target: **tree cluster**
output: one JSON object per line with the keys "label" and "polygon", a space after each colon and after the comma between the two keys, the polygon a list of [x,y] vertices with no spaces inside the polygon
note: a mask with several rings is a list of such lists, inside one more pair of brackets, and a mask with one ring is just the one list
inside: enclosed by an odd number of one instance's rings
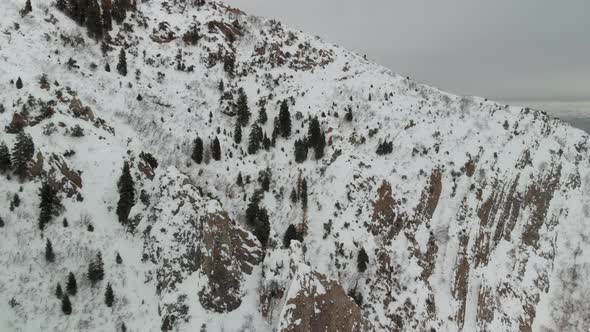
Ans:
{"label": "tree cluster", "polygon": [[393,150],[393,143],[386,140],[384,141],[378,145],[378,147],[376,151],[377,154],[380,155],[390,154]]}

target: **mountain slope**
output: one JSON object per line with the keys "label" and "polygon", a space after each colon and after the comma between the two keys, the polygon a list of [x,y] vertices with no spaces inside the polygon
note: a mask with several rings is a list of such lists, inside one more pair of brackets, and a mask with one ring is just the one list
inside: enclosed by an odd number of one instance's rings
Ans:
{"label": "mountain slope", "polygon": [[[51,5],[33,2],[33,11],[21,17],[21,1],[6,0],[0,6],[5,14],[0,20],[0,102],[4,107],[0,140],[13,148],[18,130],[30,134],[36,146],[28,180],[20,181],[12,172],[0,179],[0,215],[5,224],[0,230],[0,262],[7,272],[0,275],[0,327],[6,330],[116,330],[124,324],[128,330],[349,330],[582,330],[590,324],[585,297],[587,293],[590,173],[587,135],[539,111],[510,107],[480,98],[454,96],[404,78],[343,49],[275,22],[253,17],[218,3],[152,1],[138,4],[122,24],[115,24],[104,45],[88,37],[85,29]],[[258,125],[269,138],[284,99],[291,115],[291,136],[277,136],[273,147],[248,154],[248,138],[260,108],[265,108],[269,120]],[[137,199],[130,215],[131,227],[119,224],[117,216],[117,183],[124,161],[130,162]],[[304,162],[295,162],[295,140],[306,138],[312,117],[317,117],[327,145],[322,159],[316,160],[312,148]],[[47,180],[59,190],[63,208],[43,231],[39,230],[39,187]],[[270,232],[266,246],[253,236],[259,231],[248,222],[246,210],[253,197],[269,212]],[[73,313],[65,317],[54,291],[58,282],[64,287],[70,270],[77,276],[79,293],[71,297]],[[233,138],[241,87],[252,115],[238,145]],[[105,279],[93,287],[86,277],[88,265],[100,250],[105,262]],[[201,165],[191,159],[195,137],[204,139],[205,155]],[[284,247],[283,234],[294,224],[303,240]],[[113,309],[104,304],[105,283],[112,283],[116,298]],[[128,74],[122,77],[116,69],[121,49],[126,53]],[[357,255],[363,247],[369,256],[366,272],[357,269]],[[209,146],[216,136],[221,144],[221,160],[212,159]],[[47,238],[54,244],[55,262],[45,262],[44,253]],[[307,204],[303,204],[302,179],[307,183]],[[189,38],[194,26],[199,29],[196,44]],[[265,176],[270,182],[268,190],[262,189]],[[11,208],[15,193],[22,200]],[[15,87],[20,76],[24,87]],[[117,252],[124,262],[117,265]]]}

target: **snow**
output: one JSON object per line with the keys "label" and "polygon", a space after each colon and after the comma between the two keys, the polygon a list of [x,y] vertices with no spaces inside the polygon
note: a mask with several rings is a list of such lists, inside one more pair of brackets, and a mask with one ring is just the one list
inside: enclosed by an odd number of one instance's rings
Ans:
{"label": "snow", "polygon": [[[268,20],[229,13],[220,5],[167,13],[158,1],[140,4],[132,33],[121,31],[121,36],[130,46],[127,52],[129,75],[122,78],[115,70],[119,46],[103,58],[99,45],[85,36],[84,30],[50,5],[33,2],[33,13],[19,17],[20,1],[7,0],[0,3],[0,61],[0,101],[8,110],[0,116],[0,124],[7,125],[29,95],[45,100],[56,99],[55,92],[69,86],[83,103],[115,130],[113,134],[69,113],[67,103],[57,102],[55,116],[27,129],[48,166],[49,155],[75,150],[77,154],[65,159],[70,167],[82,173],[81,201],[63,196],[64,212],[42,233],[37,226],[40,179],[20,183],[15,179],[0,178],[0,215],[7,225],[0,229],[0,264],[5,271],[0,277],[0,330],[115,330],[123,321],[130,331],[150,331],[160,329],[159,303],[177,299],[156,295],[155,264],[143,260],[143,233],[127,234],[115,215],[118,197],[116,185],[124,160],[139,161],[139,152],[151,152],[160,163],[155,180],[149,180],[134,167],[134,178],[154,198],[166,184],[168,193],[182,192],[198,200],[197,207],[181,206],[176,199],[161,199],[159,224],[180,227],[197,210],[208,214],[226,212],[237,224],[244,224],[244,211],[257,186],[258,172],[268,167],[272,172],[271,192],[266,193],[260,204],[270,212],[272,243],[263,261],[244,279],[242,305],[236,310],[222,315],[202,308],[196,291],[207,283],[199,273],[188,274],[177,290],[188,295],[190,321],[180,325],[179,330],[199,330],[204,323],[210,331],[272,330],[289,320],[287,301],[297,294],[306,275],[319,272],[340,283],[346,291],[356,286],[365,297],[364,313],[379,331],[392,324],[389,313],[400,312],[407,298],[417,307],[412,319],[441,330],[458,330],[457,322],[447,319],[455,316],[458,306],[453,291],[459,243],[458,234],[464,230],[470,238],[467,255],[472,261],[479,229],[495,232],[494,224],[482,228],[476,210],[505,184],[519,176],[517,191],[522,199],[531,187],[560,164],[561,176],[544,222],[557,218],[557,227],[541,226],[539,248],[524,248],[520,236],[529,225],[535,206],[523,208],[510,238],[500,240],[484,266],[470,268],[464,330],[482,329],[476,317],[479,285],[494,287],[507,283],[518,290],[517,297],[502,297],[497,305],[510,322],[495,317],[488,329],[515,330],[526,292],[539,295],[533,329],[559,328],[557,309],[568,291],[561,274],[576,267],[585,281],[590,278],[589,263],[590,169],[586,134],[539,112],[500,104],[475,97],[453,96],[402,77],[341,48],[288,28],[276,32]],[[422,269],[409,248],[413,245],[403,232],[389,242],[368,230],[378,189],[384,180],[391,184],[399,213],[413,216],[434,168],[442,171],[442,192],[433,217],[413,234],[421,252],[425,252],[432,230],[439,246],[432,277],[421,281]],[[243,142],[235,150],[232,135],[235,119],[221,113],[219,81],[223,79],[227,89],[244,87],[255,120],[260,99],[267,99],[268,122],[261,127],[270,136],[280,101],[291,96],[292,138],[277,140],[276,148],[245,156],[249,126],[243,129]],[[333,62],[304,71],[254,62],[255,47],[266,38],[294,54],[304,42],[329,54]],[[307,116],[318,116],[330,144],[323,159],[294,163],[293,142],[307,133]],[[193,22],[200,22],[204,37],[197,46],[187,46],[179,39],[165,45],[152,42],[149,36],[161,21],[167,21],[179,35]],[[81,293],[72,298],[74,313],[65,318],[53,293],[58,281],[64,286],[68,271],[75,272]],[[206,148],[216,135],[221,142],[222,160],[195,165],[190,159],[192,141],[199,134]],[[231,79],[219,64],[209,69],[204,63],[210,50],[236,51],[238,68],[248,74]],[[246,34],[229,45],[220,34],[207,33],[206,21],[238,21]],[[101,250],[105,262],[106,280],[94,289],[84,278],[88,263]],[[269,316],[262,315],[260,293],[275,283],[286,289]],[[282,237],[289,224],[308,223],[304,243],[282,248]],[[308,210],[290,201],[289,194],[300,176],[307,179],[309,190]],[[396,272],[390,276],[402,288],[380,279],[377,252],[387,253]],[[356,254],[362,245],[371,257],[366,274],[356,272]],[[105,281],[112,282],[117,300],[113,310],[102,303]],[[196,66],[192,74],[174,70],[175,56],[182,47],[186,64]],[[60,34],[84,36],[86,46],[72,47],[62,45]],[[474,177],[452,176],[470,159],[477,159]],[[384,157],[374,154],[379,141],[393,140],[393,153]],[[44,262],[45,239],[51,239],[57,256],[55,264]],[[157,235],[170,255],[183,248],[165,247],[172,242],[172,232]],[[43,73],[60,84],[43,91],[37,82]],[[429,317],[425,303],[431,293],[437,301],[435,318]],[[69,137],[65,130],[79,124],[87,134],[82,138]],[[49,122],[66,124],[49,137],[42,132]],[[540,290],[535,280],[545,272],[551,287]],[[0,139],[12,148],[16,136],[2,131]],[[22,205],[10,211],[9,204],[15,192],[21,197]],[[252,180],[242,188],[235,184],[238,172]],[[344,121],[344,108],[353,107],[354,122]],[[464,202],[471,210],[462,222],[457,217]],[[80,69],[68,70],[65,64],[69,58],[77,59]],[[517,168],[525,150],[530,152],[530,164]],[[21,77],[26,87],[18,91],[9,81]],[[148,208],[138,200],[131,215],[143,212]],[[113,259],[118,251],[125,263],[117,265]],[[136,21],[145,17],[148,28],[138,27]],[[12,296],[20,303],[13,309],[7,303]],[[353,134],[366,140],[361,144],[350,141]],[[287,41],[290,32],[298,38],[291,46]],[[323,288],[316,282],[311,287],[320,295]],[[570,298],[583,298],[585,287]],[[64,217],[69,221],[69,228],[60,226]],[[322,59],[312,51],[309,59]],[[396,298],[385,307],[382,300]],[[108,61],[112,72],[102,70]],[[95,231],[86,231],[89,220]],[[580,186],[570,184],[578,176]],[[192,184],[182,184],[186,176]]]}

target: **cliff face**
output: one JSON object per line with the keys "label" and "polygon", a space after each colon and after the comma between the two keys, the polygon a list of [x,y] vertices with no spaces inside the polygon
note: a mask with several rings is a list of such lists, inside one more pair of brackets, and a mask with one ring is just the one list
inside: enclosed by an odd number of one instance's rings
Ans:
{"label": "cliff face", "polygon": [[[23,182],[10,170],[0,178],[0,263],[6,270],[0,278],[0,330],[120,330],[124,323],[128,330],[285,331],[328,330],[352,331],[429,330],[585,330],[590,324],[587,301],[589,270],[590,171],[587,135],[539,111],[502,105],[482,98],[453,96],[397,75],[357,55],[276,22],[250,16],[219,3],[197,1],[141,2],[99,42],[52,4],[33,2],[33,12],[20,15],[21,2],[9,0],[0,3],[0,104],[1,142],[12,148],[20,131],[30,135],[36,145]],[[130,163],[137,197],[126,228],[117,221],[118,181],[124,160]],[[41,182],[49,182],[58,191],[62,205],[42,232],[38,227]],[[295,162],[296,145],[308,136],[309,127],[316,116],[325,145],[321,159],[310,146],[305,161]],[[58,282],[63,288],[71,271],[79,282],[79,293],[71,298],[73,314],[65,316],[54,293]],[[104,259],[105,279],[94,286],[86,279],[88,265],[99,251]],[[268,213],[268,228],[251,225],[246,210],[252,201]],[[288,109],[292,133],[273,136],[283,100]],[[244,104],[250,113],[238,144],[233,135]],[[197,164],[191,157],[197,136],[203,140],[203,161]],[[105,283],[110,282],[116,297],[112,309],[104,304]],[[269,144],[254,153],[248,153],[250,142],[266,135]],[[46,240],[53,242],[55,262],[44,261]],[[116,71],[122,49],[126,56],[127,76]],[[214,159],[210,147],[216,137],[221,144],[220,160]],[[290,224],[299,240],[283,241]],[[366,270],[357,261],[362,248],[367,253]],[[260,232],[268,234],[267,244],[260,243]]]}

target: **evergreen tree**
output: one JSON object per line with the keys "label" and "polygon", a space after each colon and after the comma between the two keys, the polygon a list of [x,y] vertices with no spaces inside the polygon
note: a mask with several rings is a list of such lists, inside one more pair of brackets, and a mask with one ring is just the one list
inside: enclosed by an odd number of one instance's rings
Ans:
{"label": "evergreen tree", "polygon": [[377,149],[376,152],[379,155],[383,155],[391,153],[393,150],[393,142],[389,142],[386,140],[383,141],[383,142],[379,144]]}
{"label": "evergreen tree", "polygon": [[90,37],[98,40],[102,39],[103,35],[103,26],[99,4],[98,4],[97,0],[88,0],[87,16],[86,23],[87,30]]}
{"label": "evergreen tree", "polygon": [[230,53],[226,53],[226,55],[224,57],[224,71],[231,77],[233,77],[235,69],[235,61],[236,63],[235,55],[234,55]]}
{"label": "evergreen tree", "polygon": [[83,25],[86,20],[88,7],[88,1],[90,0],[77,0],[77,7],[76,5],[77,12],[75,13],[73,18],[74,18],[79,25]]}
{"label": "evergreen tree", "polygon": [[123,5],[123,0],[113,0],[112,7],[112,16],[118,24],[122,24],[126,17],[126,9],[124,3]]}
{"label": "evergreen tree", "polygon": [[305,210],[307,207],[308,194],[307,191],[307,183],[305,179],[303,179],[301,185],[301,192],[300,196],[302,204],[303,209]]}
{"label": "evergreen tree", "polygon": [[56,3],[56,8],[61,11],[64,12],[66,12],[68,5],[66,0],[57,0]]}
{"label": "evergreen tree", "polygon": [[0,145],[0,172],[5,172],[10,170],[12,166],[10,151],[4,142],[3,141]]}
{"label": "evergreen tree", "polygon": [[296,188],[293,188],[290,195],[290,200],[291,198],[292,203],[296,203],[298,199],[297,193],[295,189]]}
{"label": "evergreen tree", "polygon": [[125,76],[127,75],[127,70],[126,53],[124,49],[125,48],[121,48],[119,56],[119,61],[117,65],[117,70],[120,75]]}
{"label": "evergreen tree", "polygon": [[259,208],[258,212],[255,229],[254,231],[255,235],[262,245],[263,248],[266,248],[270,234],[270,226],[269,217],[267,211],[263,208]]}
{"label": "evergreen tree", "polygon": [[66,315],[70,315],[72,312],[72,306],[68,295],[66,293],[62,298],[62,312]]}
{"label": "evergreen tree", "polygon": [[52,217],[58,210],[61,204],[55,188],[48,183],[44,182],[41,188],[39,193],[40,197],[40,206],[39,227],[42,231],[49,222],[50,222]]}
{"label": "evergreen tree", "polygon": [[0,228],[4,227],[5,225],[5,223],[3,219],[2,218],[1,216],[0,218]]}
{"label": "evergreen tree", "polygon": [[116,256],[116,263],[120,265],[120,263],[121,265],[123,261],[119,253],[117,253]]}
{"label": "evergreen tree", "polygon": [[252,199],[248,205],[247,209],[246,210],[246,220],[249,226],[254,226],[256,225],[256,221],[258,214],[259,210],[257,202],[253,199]]}
{"label": "evergreen tree", "polygon": [[78,8],[80,7],[79,0],[68,0],[67,11],[67,12],[71,18],[77,22],[79,21],[78,17],[80,9]]}
{"label": "evergreen tree", "polygon": [[55,254],[54,254],[51,241],[48,239],[47,238],[45,252],[45,257],[46,261],[51,263],[55,261]]}
{"label": "evergreen tree", "polygon": [[212,143],[211,147],[211,151],[213,159],[217,161],[221,160],[221,152],[220,143],[217,137],[216,136]]}
{"label": "evergreen tree", "polygon": [[103,26],[105,31],[111,31],[112,29],[112,4],[110,0],[102,0],[102,18]]}
{"label": "evergreen tree", "polygon": [[276,144],[276,140],[280,134],[280,125],[278,117],[275,117],[273,121],[273,129],[271,139],[272,146],[274,146]]}
{"label": "evergreen tree", "polygon": [[114,293],[112,287],[110,283],[107,283],[105,294],[105,303],[107,306],[108,307],[112,307],[114,300]]}
{"label": "evergreen tree", "polygon": [[241,127],[239,123],[240,122],[236,122],[235,128],[234,131],[234,140],[236,144],[240,144],[241,142],[242,136],[242,132]]}
{"label": "evergreen tree", "polygon": [[120,197],[118,203],[116,212],[118,216],[119,222],[124,225],[128,225],[128,217],[131,209],[135,203],[135,198],[134,181],[130,171],[129,163],[125,162],[123,167],[122,174],[118,182],[118,189]]}
{"label": "evergreen tree", "polygon": [[55,296],[60,300],[63,295],[63,291],[61,286],[58,282],[55,292]]}
{"label": "evergreen tree", "polygon": [[32,12],[32,9],[31,0],[26,0],[24,9],[22,11],[23,16],[27,14],[28,13]]}
{"label": "evergreen tree", "polygon": [[12,163],[14,167],[15,172],[22,181],[27,177],[28,173],[28,164],[33,156],[34,152],[34,144],[32,138],[28,135],[21,131],[18,135],[16,141],[15,145],[12,152]]}
{"label": "evergreen tree", "polygon": [[264,149],[267,151],[269,151],[271,146],[271,141],[266,134],[265,132],[264,134],[263,141],[262,141]]}
{"label": "evergreen tree", "polygon": [[351,122],[353,120],[352,107],[349,106],[346,110],[345,116],[345,120],[349,122]]}
{"label": "evergreen tree", "polygon": [[260,181],[261,187],[264,191],[268,192],[270,188],[271,177],[271,173],[270,169],[267,169],[262,175]]}
{"label": "evergreen tree", "polygon": [[359,272],[362,273],[366,271],[368,262],[369,262],[369,258],[364,248],[361,247],[357,257],[357,267]]}
{"label": "evergreen tree", "polygon": [[307,159],[308,149],[307,145],[306,140],[296,140],[294,144],[295,151],[295,160],[297,163],[301,163],[305,161]]}
{"label": "evergreen tree", "polygon": [[101,253],[99,252],[97,255],[95,260],[89,264],[88,273],[88,278],[91,282],[93,286],[94,285],[99,281],[103,280],[104,276],[104,266]]}
{"label": "evergreen tree", "polygon": [[236,112],[238,120],[237,120],[239,124],[243,127],[247,124],[250,118],[251,114],[249,110],[248,105],[247,96],[245,92],[241,87],[238,91],[238,98],[236,104]]}
{"label": "evergreen tree", "polygon": [[203,159],[203,142],[201,138],[197,137],[194,142],[193,149],[191,156],[191,157],[197,164],[201,164],[201,163]]}
{"label": "evergreen tree", "polygon": [[68,280],[66,286],[66,290],[68,294],[73,296],[77,294],[77,282],[75,276],[71,271],[68,276]]}
{"label": "evergreen tree", "polygon": [[292,224],[290,224],[286,231],[283,239],[283,243],[285,247],[285,248],[289,248],[292,240],[297,240],[301,242],[303,241],[303,239],[297,231],[295,226]]}
{"label": "evergreen tree", "polygon": [[21,78],[19,76],[16,82],[16,88],[18,89],[22,89],[23,87],[23,83]]}
{"label": "evergreen tree", "polygon": [[258,120],[257,120],[260,124],[264,124],[267,122],[268,118],[265,107],[261,107],[259,110],[258,116]]}
{"label": "evergreen tree", "polygon": [[315,154],[315,159],[321,159],[324,154],[324,149],[326,144],[325,141],[325,137],[322,131],[317,117],[313,117],[310,122],[308,132],[308,143],[310,147],[313,147]]}
{"label": "evergreen tree", "polygon": [[280,133],[283,138],[288,138],[291,134],[291,120],[288,105],[286,100],[283,100],[280,107],[279,117],[279,121]]}
{"label": "evergreen tree", "polygon": [[255,123],[254,123],[251,128],[249,138],[248,153],[251,154],[256,154],[259,149],[260,149],[260,144],[263,137],[262,136],[262,131],[260,127]]}
{"label": "evergreen tree", "polygon": [[243,178],[241,172],[239,172],[238,175],[237,179],[236,184],[241,187],[243,186]]}

